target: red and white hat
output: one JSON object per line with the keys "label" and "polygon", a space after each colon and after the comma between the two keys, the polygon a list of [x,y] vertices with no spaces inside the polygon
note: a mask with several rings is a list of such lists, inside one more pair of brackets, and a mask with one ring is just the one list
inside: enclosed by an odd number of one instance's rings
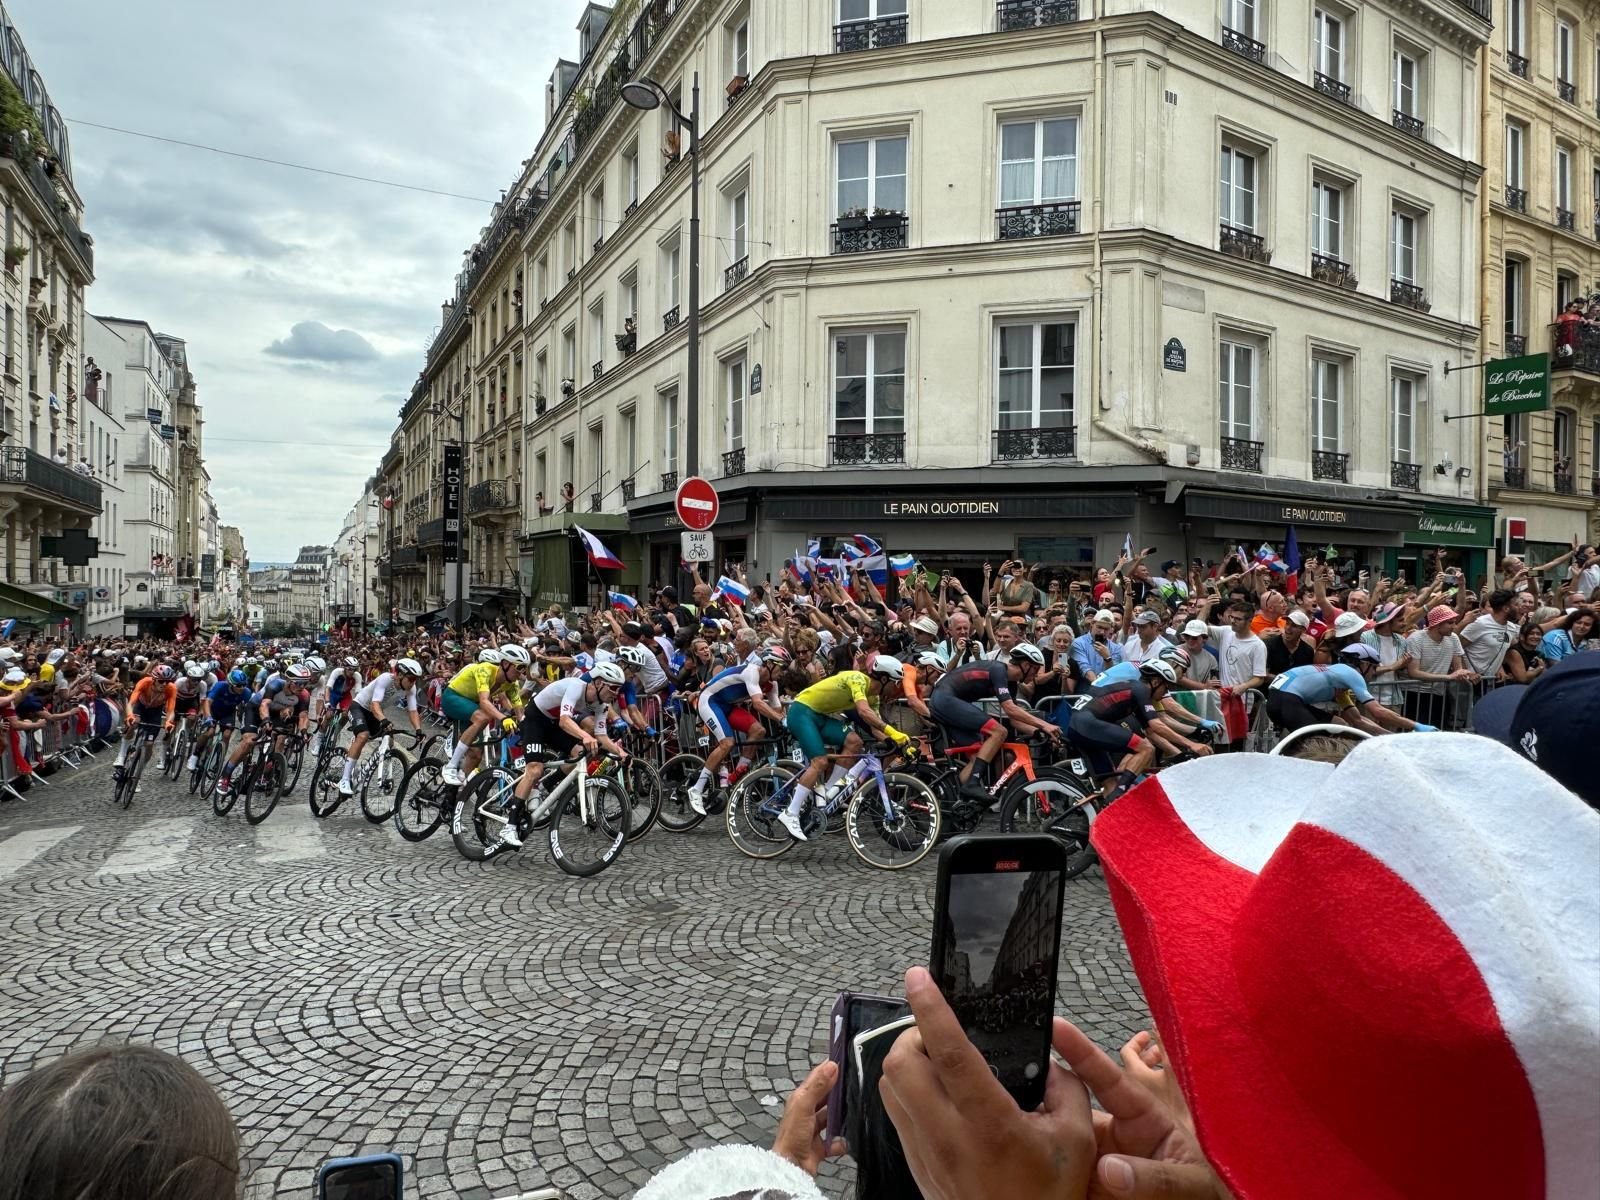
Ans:
{"label": "red and white hat", "polygon": [[1371,738],[1338,765],[1248,754],[1181,764],[1129,792],[1094,822],[1093,832],[1126,941],[1208,1157],[1238,1200],[1458,1200],[1479,1197],[1555,1200],[1600,1192],[1600,815],[1526,761],[1487,738],[1444,734]]}

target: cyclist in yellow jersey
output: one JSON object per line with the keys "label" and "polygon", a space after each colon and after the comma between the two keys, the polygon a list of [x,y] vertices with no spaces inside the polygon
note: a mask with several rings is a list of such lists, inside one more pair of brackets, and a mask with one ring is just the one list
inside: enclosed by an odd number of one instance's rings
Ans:
{"label": "cyclist in yellow jersey", "polygon": [[[887,655],[874,656],[866,673],[852,670],[837,673],[801,691],[786,711],[785,723],[809,761],[797,783],[786,812],[779,819],[787,831],[798,840],[805,840],[800,817],[806,801],[829,763],[829,749],[841,750],[846,757],[859,754],[863,748],[862,738],[839,717],[847,713],[876,734],[904,745],[910,738],[882,720],[875,707],[885,682],[898,682],[903,676],[903,664]],[[835,760],[833,771],[819,798],[826,802],[848,773],[843,761]]]}
{"label": "cyclist in yellow jersey", "polygon": [[465,780],[465,774],[476,769],[479,753],[474,743],[481,731],[493,720],[508,732],[515,730],[517,718],[502,711],[496,700],[519,715],[523,708],[518,686],[519,675],[531,666],[531,658],[524,647],[508,643],[497,650],[490,648],[480,652],[478,662],[469,665],[456,674],[442,692],[442,710],[457,726],[457,741],[451,758],[440,774],[445,785],[460,786]]}

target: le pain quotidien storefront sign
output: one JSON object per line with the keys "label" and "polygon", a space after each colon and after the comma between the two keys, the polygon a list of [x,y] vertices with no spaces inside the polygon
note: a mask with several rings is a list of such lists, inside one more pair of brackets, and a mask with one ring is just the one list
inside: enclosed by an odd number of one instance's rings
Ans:
{"label": "le pain quotidien storefront sign", "polygon": [[882,496],[850,497],[781,497],[765,500],[761,507],[762,517],[775,521],[842,522],[975,520],[1087,520],[1100,521],[1131,518],[1135,514],[1137,503],[1135,495],[1097,496],[1093,495],[976,497],[955,495],[890,494]]}
{"label": "le pain quotidien storefront sign", "polygon": [[1236,524],[1257,525],[1282,537],[1282,530],[1289,526],[1320,531],[1343,530],[1410,536],[1416,532],[1419,515],[1415,508],[1356,505],[1297,498],[1227,496],[1189,490],[1184,496],[1185,511],[1191,518],[1204,518]]}

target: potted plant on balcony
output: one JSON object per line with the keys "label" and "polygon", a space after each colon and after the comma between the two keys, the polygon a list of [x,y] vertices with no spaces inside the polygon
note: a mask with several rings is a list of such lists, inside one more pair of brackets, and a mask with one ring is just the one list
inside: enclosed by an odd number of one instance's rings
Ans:
{"label": "potted plant on balcony", "polygon": [[574,380],[570,379],[563,379],[561,382],[561,391],[563,398],[568,399],[574,396],[576,390]]}
{"label": "potted plant on balcony", "polygon": [[15,270],[24,260],[28,252],[23,246],[16,244],[7,245],[4,252],[5,267],[9,271]]}
{"label": "potted plant on balcony", "polygon": [[868,220],[868,227],[876,227],[898,225],[904,218],[904,213],[899,210],[893,210],[881,207],[874,207]]}
{"label": "potted plant on balcony", "polygon": [[547,406],[547,401],[545,396],[542,392],[536,391],[534,397],[534,410],[536,416],[541,416],[546,412]]}
{"label": "potted plant on balcony", "polygon": [[840,230],[858,230],[866,227],[869,220],[867,210],[863,207],[854,207],[844,210],[839,214],[837,223]]}
{"label": "potted plant on balcony", "polygon": [[744,74],[736,74],[728,83],[726,89],[727,98],[731,101],[743,91],[748,84],[748,76]]}

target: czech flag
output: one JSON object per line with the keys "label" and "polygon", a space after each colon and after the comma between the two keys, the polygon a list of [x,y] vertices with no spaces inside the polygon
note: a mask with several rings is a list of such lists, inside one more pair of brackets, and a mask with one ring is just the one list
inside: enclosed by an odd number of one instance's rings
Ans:
{"label": "czech flag", "polygon": [[638,607],[638,602],[635,598],[621,592],[611,591],[609,595],[609,602],[611,607],[627,611],[635,611]]}
{"label": "czech flag", "polygon": [[589,562],[595,567],[601,569],[621,569],[624,565],[595,535],[579,526],[573,525],[573,530],[583,541]]}
{"label": "czech flag", "polygon": [[748,601],[750,594],[750,589],[744,585],[726,576],[720,576],[717,583],[717,594],[725,598],[731,603],[742,606]]}
{"label": "czech flag", "polygon": [[907,554],[890,556],[888,561],[890,567],[897,578],[906,578],[917,570],[920,565],[915,556]]}

